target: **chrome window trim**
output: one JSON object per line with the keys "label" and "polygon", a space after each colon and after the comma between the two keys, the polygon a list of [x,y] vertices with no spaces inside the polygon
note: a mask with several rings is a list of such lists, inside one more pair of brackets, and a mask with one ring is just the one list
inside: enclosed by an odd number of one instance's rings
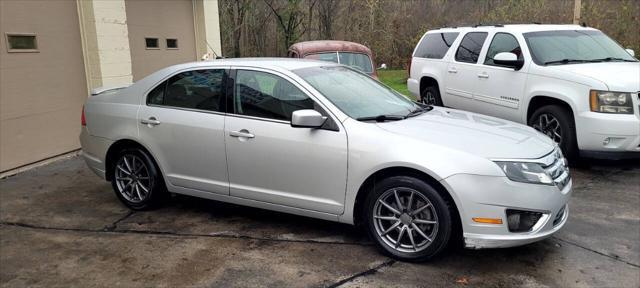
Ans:
{"label": "chrome window trim", "polygon": [[175,106],[166,105],[148,104],[146,106],[158,108],[163,108],[175,110],[180,110],[194,112],[202,113],[213,114],[224,116],[226,115],[226,113],[217,111],[206,110],[202,109],[191,108],[187,108]]}

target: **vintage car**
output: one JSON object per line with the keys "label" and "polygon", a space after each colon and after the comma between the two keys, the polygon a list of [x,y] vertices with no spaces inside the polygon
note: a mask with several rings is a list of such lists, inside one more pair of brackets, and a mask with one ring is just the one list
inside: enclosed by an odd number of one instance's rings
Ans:
{"label": "vintage car", "polygon": [[308,41],[295,43],[289,47],[287,56],[290,58],[299,58],[320,60],[333,62],[356,68],[364,72],[374,78],[378,79],[375,67],[374,56],[372,52],[368,47],[361,44],[347,41],[327,40],[319,40],[315,41]]}

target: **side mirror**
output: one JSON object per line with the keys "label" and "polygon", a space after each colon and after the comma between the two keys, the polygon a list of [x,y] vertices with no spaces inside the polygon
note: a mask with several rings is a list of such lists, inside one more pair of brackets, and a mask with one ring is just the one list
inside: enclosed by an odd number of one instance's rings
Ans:
{"label": "side mirror", "polygon": [[495,64],[503,66],[512,68],[516,70],[520,70],[524,64],[524,60],[522,59],[518,59],[518,57],[516,54],[509,52],[503,52],[496,54],[493,59],[493,61]]}
{"label": "side mirror", "polygon": [[632,56],[635,57],[635,53],[633,49],[625,49],[627,53],[628,53]]}
{"label": "side mirror", "polygon": [[322,115],[317,111],[310,109],[306,109],[304,110],[297,110],[292,113],[291,126],[298,128],[318,128],[324,125],[328,117]]}

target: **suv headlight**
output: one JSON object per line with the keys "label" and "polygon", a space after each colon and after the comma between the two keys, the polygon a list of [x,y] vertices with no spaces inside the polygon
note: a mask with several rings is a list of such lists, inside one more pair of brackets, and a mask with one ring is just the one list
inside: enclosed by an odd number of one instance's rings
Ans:
{"label": "suv headlight", "polygon": [[518,182],[530,183],[537,184],[554,185],[553,178],[549,175],[547,173],[540,164],[531,162],[516,162],[496,161],[496,163],[510,180]]}
{"label": "suv headlight", "polygon": [[632,95],[631,93],[621,92],[604,91],[594,90],[590,90],[590,105],[591,111],[596,112],[603,113],[626,114],[633,114]]}

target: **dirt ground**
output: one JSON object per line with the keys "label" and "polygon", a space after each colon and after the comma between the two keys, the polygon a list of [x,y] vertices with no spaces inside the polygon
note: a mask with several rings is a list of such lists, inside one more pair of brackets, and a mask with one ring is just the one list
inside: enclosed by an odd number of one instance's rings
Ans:
{"label": "dirt ground", "polygon": [[414,264],[394,261],[379,254],[362,231],[347,225],[182,196],[175,197],[172,202],[160,209],[147,212],[131,212],[117,200],[109,184],[93,175],[78,156],[0,180],[0,287],[42,286],[119,287],[146,286],[187,287],[438,287],[446,286],[537,287],[640,287],[640,163],[598,163],[589,168],[572,169],[574,191],[570,206],[570,219],[563,231],[546,240],[519,248],[484,250],[454,249],[444,256],[428,263]]}

